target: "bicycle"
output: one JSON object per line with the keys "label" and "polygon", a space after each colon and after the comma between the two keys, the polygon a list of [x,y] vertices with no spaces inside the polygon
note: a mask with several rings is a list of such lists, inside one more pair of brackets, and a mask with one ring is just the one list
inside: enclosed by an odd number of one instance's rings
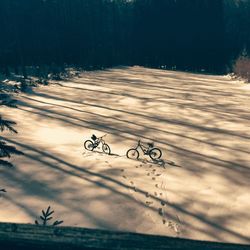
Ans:
{"label": "bicycle", "polygon": [[101,144],[102,144],[102,149],[104,153],[109,154],[111,153],[110,147],[106,144],[103,138],[104,136],[105,138],[106,134],[101,137],[97,137],[93,134],[91,137],[92,140],[87,140],[84,142],[84,146],[86,150],[92,151],[96,148]]}
{"label": "bicycle", "polygon": [[155,147],[153,143],[148,143],[147,142],[148,146],[143,145],[139,139],[137,146],[134,148],[129,149],[126,154],[127,158],[134,159],[138,159],[139,157],[139,153],[138,148],[142,148],[141,149],[144,154],[145,155],[149,155],[149,157],[153,160],[161,159],[160,158],[162,155],[162,153],[160,149]]}

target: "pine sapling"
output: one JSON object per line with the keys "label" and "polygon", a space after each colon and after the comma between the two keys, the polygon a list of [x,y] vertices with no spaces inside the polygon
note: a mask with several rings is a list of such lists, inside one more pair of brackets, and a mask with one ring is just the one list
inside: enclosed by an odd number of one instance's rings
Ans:
{"label": "pine sapling", "polygon": [[[23,155],[23,153],[15,148],[14,146],[9,145],[2,139],[0,139],[0,166],[1,165],[9,167],[13,167],[12,163],[9,162],[4,159],[1,159],[2,158],[10,158],[12,154],[19,155]],[[13,127],[16,123],[12,121],[2,119],[2,117],[0,114],[0,131],[2,132],[6,130],[11,131],[9,132],[17,133],[17,132]]]}
{"label": "pine sapling", "polygon": [[[41,225],[45,226],[48,225],[48,221],[49,221],[54,217],[50,216],[54,213],[53,209],[51,212],[51,208],[49,205],[46,211],[42,210],[42,215],[40,216],[41,222],[42,220],[41,224],[37,221],[39,220],[35,220],[35,224],[37,225]],[[59,221],[58,220],[54,221],[51,225],[51,226],[55,226],[59,225],[63,223],[63,221]]]}

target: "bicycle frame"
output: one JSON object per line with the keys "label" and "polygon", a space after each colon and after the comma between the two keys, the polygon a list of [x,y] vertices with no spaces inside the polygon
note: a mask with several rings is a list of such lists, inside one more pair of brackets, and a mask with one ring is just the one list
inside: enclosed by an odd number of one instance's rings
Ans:
{"label": "bicycle frame", "polygon": [[126,154],[127,158],[138,159],[140,155],[138,148],[140,148],[143,154],[145,155],[149,155],[149,157],[153,160],[158,160],[162,155],[162,153],[160,149],[154,146],[154,143],[150,143],[144,144],[139,140],[136,146],[132,148],[129,149]]}
{"label": "bicycle frame", "polygon": [[100,143],[105,144],[104,138],[103,140],[102,138],[107,135],[104,135],[104,136],[97,138],[94,142],[95,147],[98,147]]}
{"label": "bicycle frame", "polygon": [[142,152],[146,155],[149,153],[150,147],[147,147],[140,142],[142,141],[139,140],[137,145],[135,149],[141,148]]}
{"label": "bicycle frame", "polygon": [[107,135],[105,135],[100,137],[97,137],[93,134],[92,133],[91,140],[86,140],[84,143],[84,148],[89,151],[93,151],[96,148],[100,149],[101,148],[103,152],[103,153],[108,154],[112,153],[111,152],[109,145],[104,141],[103,137]]}

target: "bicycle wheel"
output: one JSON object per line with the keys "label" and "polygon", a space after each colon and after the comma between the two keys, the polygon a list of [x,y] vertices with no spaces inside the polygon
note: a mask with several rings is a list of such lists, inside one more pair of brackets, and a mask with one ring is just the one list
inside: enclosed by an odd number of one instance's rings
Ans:
{"label": "bicycle wheel", "polygon": [[154,148],[150,150],[149,153],[150,158],[153,160],[159,159],[162,155],[162,154],[161,150],[157,148]]}
{"label": "bicycle wheel", "polygon": [[139,154],[138,150],[134,149],[129,149],[126,154],[127,158],[134,159],[138,159],[139,158]]}
{"label": "bicycle wheel", "polygon": [[92,141],[88,140],[87,139],[84,143],[84,146],[86,150],[93,151],[94,147],[94,143]]}
{"label": "bicycle wheel", "polygon": [[106,144],[103,144],[102,149],[104,153],[109,154],[111,153],[110,147]]}

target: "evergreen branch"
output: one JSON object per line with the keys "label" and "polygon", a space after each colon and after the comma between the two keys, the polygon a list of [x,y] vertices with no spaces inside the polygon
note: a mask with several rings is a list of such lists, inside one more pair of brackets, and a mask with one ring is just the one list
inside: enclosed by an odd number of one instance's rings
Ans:
{"label": "evergreen branch", "polygon": [[[45,226],[49,224],[47,224],[48,222],[49,221],[54,217],[50,216],[54,213],[53,209],[52,211],[50,206],[49,205],[46,211],[42,210],[42,214],[43,215],[39,216],[42,221],[41,225]],[[56,220],[53,224],[52,222],[52,226],[56,226],[61,224],[64,222],[62,221],[58,221]],[[37,221],[39,220],[35,220],[35,224],[38,225],[39,225],[41,224]]]}
{"label": "evergreen branch", "polygon": [[13,108],[17,108],[17,104],[16,106],[17,100],[13,99],[11,100],[3,100],[0,104],[0,105],[9,107]]}
{"label": "evergreen branch", "polygon": [[[10,98],[10,95],[3,92],[4,91],[0,89],[0,100],[2,100]],[[1,85],[1,81],[0,83]]]}
{"label": "evergreen branch", "polygon": [[3,160],[0,159],[0,166],[11,167],[13,167],[13,164],[7,161]]}
{"label": "evergreen branch", "polygon": [[59,225],[63,223],[63,221],[58,221],[56,220],[53,224],[53,226],[55,226]]}
{"label": "evergreen branch", "polygon": [[11,156],[11,154],[22,155],[23,155],[23,152],[22,152],[18,150],[13,146],[11,146],[5,143],[7,142],[0,140],[0,157],[3,158],[1,157],[6,157],[10,158]]}
{"label": "evergreen branch", "polygon": [[11,132],[18,133],[12,126],[16,125],[16,122],[10,121],[11,120],[6,120],[2,119],[2,117],[0,114],[0,131],[2,132],[7,129],[8,130]]}

